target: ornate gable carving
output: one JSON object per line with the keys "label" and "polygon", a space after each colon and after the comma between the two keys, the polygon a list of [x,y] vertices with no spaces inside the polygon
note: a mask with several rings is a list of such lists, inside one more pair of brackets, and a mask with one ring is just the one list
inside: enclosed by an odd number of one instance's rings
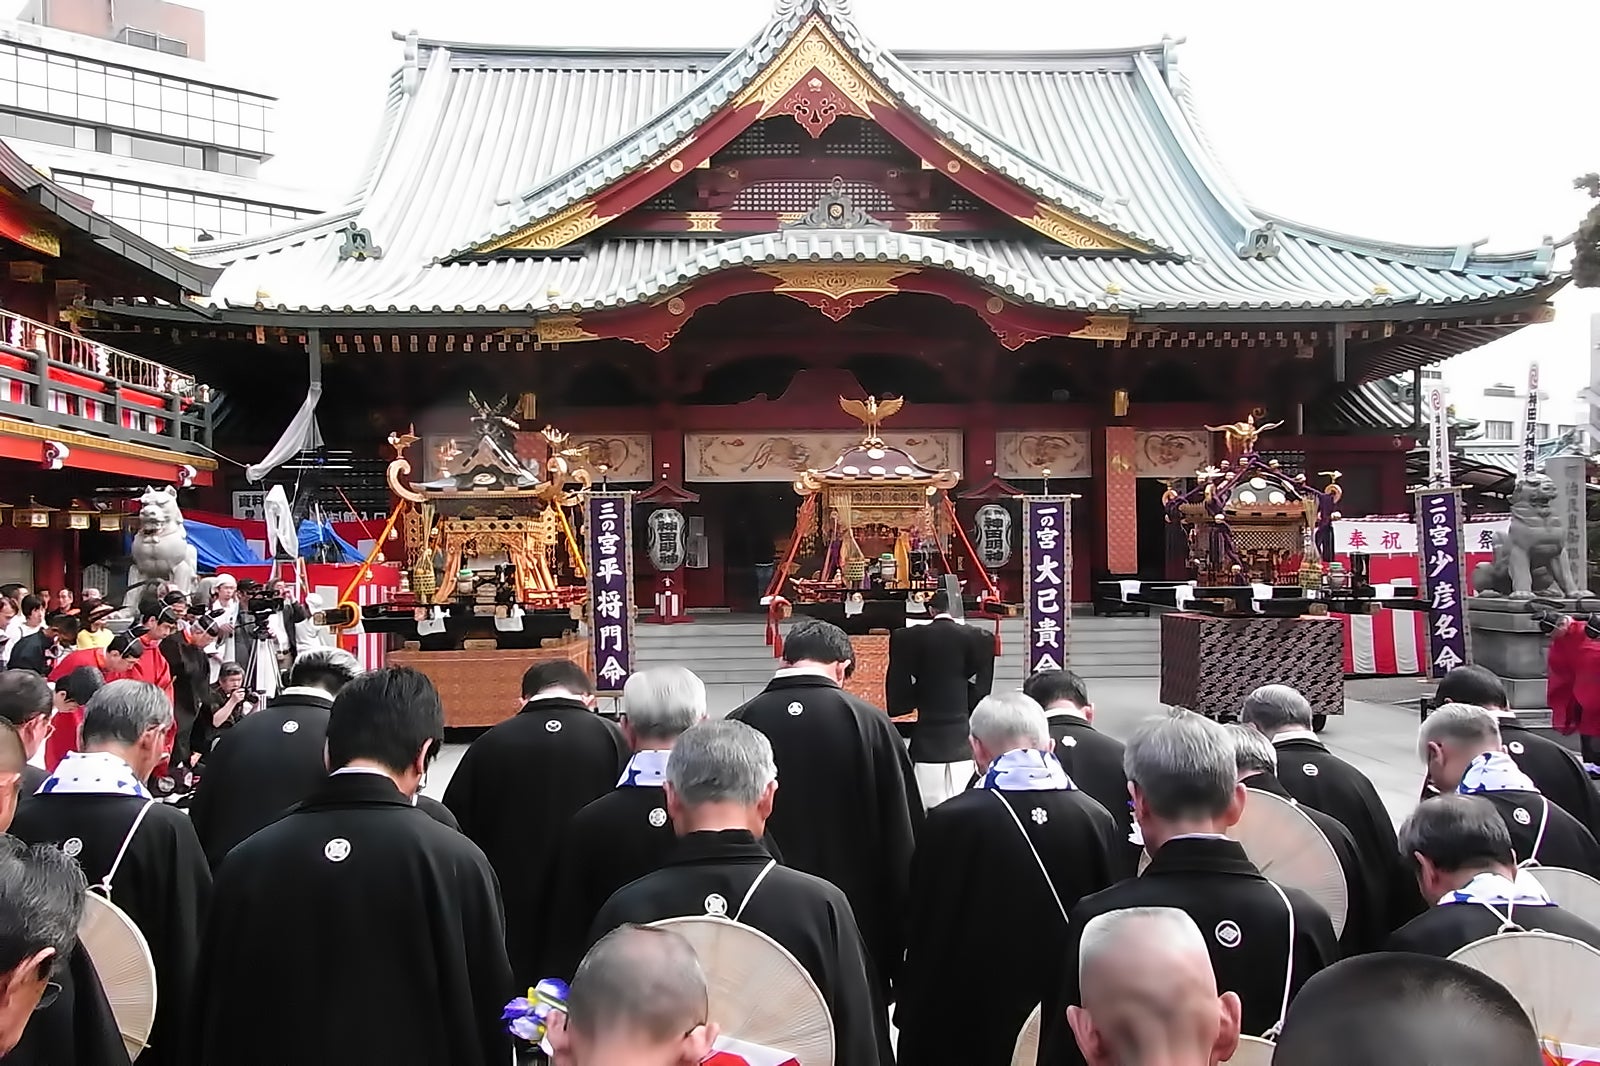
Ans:
{"label": "ornate gable carving", "polygon": [[855,205],[845,189],[843,179],[835,176],[828,191],[811,210],[798,219],[782,223],[783,229],[887,229],[886,225]]}
{"label": "ornate gable carving", "polygon": [[[836,39],[821,19],[813,15],[768,68],[734,99],[731,106],[736,110],[758,101],[761,105],[757,120],[793,107],[808,97],[815,106],[829,100],[834,108],[846,106],[852,109],[842,112],[869,119],[873,118],[873,107],[894,108],[890,96]],[[797,114],[797,120],[809,131],[808,123]],[[825,84],[812,85],[814,80]]]}

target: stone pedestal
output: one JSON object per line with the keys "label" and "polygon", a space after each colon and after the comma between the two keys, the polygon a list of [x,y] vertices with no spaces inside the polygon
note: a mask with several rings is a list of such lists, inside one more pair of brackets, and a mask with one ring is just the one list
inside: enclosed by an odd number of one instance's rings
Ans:
{"label": "stone pedestal", "polygon": [[[1519,717],[1535,724],[1547,724],[1550,714],[1546,687],[1549,635],[1544,633],[1533,616],[1531,601],[1499,597],[1476,596],[1467,599],[1467,623],[1470,631],[1472,661],[1496,674],[1506,686],[1510,707]],[[1564,611],[1600,611],[1600,599],[1553,601]]]}

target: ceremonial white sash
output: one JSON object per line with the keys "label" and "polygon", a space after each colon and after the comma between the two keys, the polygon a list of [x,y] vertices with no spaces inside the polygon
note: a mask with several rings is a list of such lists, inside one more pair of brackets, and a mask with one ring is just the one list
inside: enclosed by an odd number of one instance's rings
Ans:
{"label": "ceremonial white sash", "polygon": [[146,799],[152,798],[138,778],[136,772],[121,758],[108,752],[69,752],[58,765],[55,772],[46,779],[38,790],[38,794],[117,794]]}
{"label": "ceremonial white sash", "polygon": [[671,750],[643,750],[635,753],[630,759],[616,787],[662,787],[665,782],[665,771]]}
{"label": "ceremonial white sash", "polygon": [[1457,791],[1461,794],[1469,795],[1509,791],[1538,792],[1537,788],[1528,776],[1524,774],[1510,756],[1502,752],[1488,752],[1475,757],[1465,771]]}
{"label": "ceremonial white sash", "polygon": [[1514,882],[1492,872],[1485,872],[1476,876],[1460,889],[1448,893],[1438,901],[1440,905],[1467,903],[1481,905],[1494,914],[1501,924],[1498,933],[1519,929],[1513,918],[1514,906],[1552,907],[1556,905],[1533,877],[1523,874]]}

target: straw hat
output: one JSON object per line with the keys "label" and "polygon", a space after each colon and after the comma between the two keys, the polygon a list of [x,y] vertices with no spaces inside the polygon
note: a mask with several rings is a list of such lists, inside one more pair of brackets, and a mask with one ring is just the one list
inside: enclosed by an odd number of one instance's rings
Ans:
{"label": "straw hat", "polygon": [[1271,1066],[1275,1048],[1274,1043],[1259,1037],[1241,1036],[1239,1045],[1232,1057],[1224,1061],[1223,1066]]}
{"label": "straw hat", "polygon": [[155,968],[146,939],[133,921],[123,910],[94,890],[85,893],[85,905],[78,931],[78,936],[99,977],[130,1058],[135,1058],[145,1049],[155,1014],[157,993]]}
{"label": "straw hat", "polygon": [[1239,822],[1226,832],[1243,846],[1249,859],[1267,877],[1281,886],[1304,891],[1328,912],[1336,936],[1343,933],[1348,911],[1348,887],[1337,856],[1327,838],[1310,818],[1293,803],[1271,793],[1251,789]]}
{"label": "straw hat", "polygon": [[1486,974],[1508,989],[1527,1013],[1541,1039],[1579,1045],[1600,1046],[1600,1011],[1595,1010],[1594,991],[1600,984],[1600,951],[1576,940],[1541,931],[1502,934],[1479,940],[1456,951],[1450,958]]}
{"label": "straw hat", "polygon": [[1042,1019],[1042,1005],[1035,1005],[1018,1034],[1010,1066],[1035,1066],[1040,1038]]}
{"label": "straw hat", "polygon": [[652,924],[683,935],[694,948],[707,978],[710,1016],[728,1036],[783,1051],[808,1066],[833,1066],[836,1057],[833,1024],[826,1002],[811,977],[787,950],[761,931],[721,917],[693,916],[666,919]]}
{"label": "straw hat", "polygon": [[1554,867],[1535,867],[1522,872],[1523,876],[1531,875],[1544,889],[1557,905],[1572,914],[1592,924],[1600,923],[1600,880],[1579,871]]}

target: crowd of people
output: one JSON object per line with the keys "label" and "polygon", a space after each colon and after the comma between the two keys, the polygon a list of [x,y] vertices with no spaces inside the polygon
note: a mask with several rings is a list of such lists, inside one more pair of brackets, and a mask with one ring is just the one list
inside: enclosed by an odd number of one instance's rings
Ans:
{"label": "crowd of people", "polygon": [[[1529,865],[1562,865],[1600,876],[1593,788],[1570,754],[1514,722],[1494,676],[1466,666],[1444,678],[1417,742],[1429,790],[1397,831],[1371,782],[1317,739],[1306,699],[1283,685],[1252,692],[1232,726],[1184,712],[1151,716],[1123,743],[1100,731],[1083,681],[1066,670],[1035,674],[1020,691],[973,695],[964,728],[970,779],[934,806],[890,717],[846,691],[854,650],[837,626],[803,619],[785,634],[782,665],[764,691],[722,719],[708,719],[706,687],[685,667],[644,669],[627,680],[617,722],[600,714],[591,678],[572,662],[540,662],[523,675],[518,712],[471,742],[438,804],[421,793],[445,739],[441,698],[426,676],[401,666],[363,673],[350,653],[322,647],[300,653],[276,697],[217,732],[186,810],[149,787],[176,751],[174,689],[128,671],[78,665],[54,681],[14,668],[0,680],[0,974],[0,1046],[6,1063],[127,1063],[99,980],[73,933],[86,889],[108,896],[145,934],[160,992],[143,1064],[278,1066],[283,1063],[506,1064],[514,1047],[501,1015],[509,999],[549,977],[571,982],[542,1050],[559,1066],[690,1066],[712,1055],[724,1020],[710,1015],[705,967],[661,919],[711,915],[754,927],[782,946],[813,980],[832,1020],[838,1066],[1007,1064],[1029,1014],[1039,1009],[1039,1064],[1213,1066],[1232,1057],[1243,1035],[1277,1040],[1277,1062],[1533,1066],[1542,1060],[1534,1028],[1505,989],[1447,956],[1503,928],[1545,930],[1600,947],[1600,930],[1551,902]],[[1344,874],[1349,905],[1342,932],[1313,897],[1268,879],[1228,832],[1259,793],[1297,804],[1327,838]],[[66,712],[81,715],[70,749],[41,781],[28,764]],[[124,659],[160,653],[169,604],[140,607],[147,646]],[[939,721],[941,776],[956,762]]]}

